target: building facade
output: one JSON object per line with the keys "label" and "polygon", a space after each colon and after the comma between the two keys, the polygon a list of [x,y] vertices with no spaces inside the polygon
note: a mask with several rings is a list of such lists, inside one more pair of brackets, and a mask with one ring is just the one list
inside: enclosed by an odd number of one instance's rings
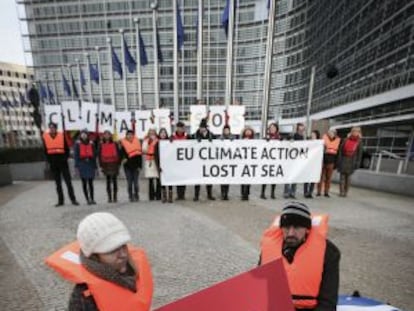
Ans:
{"label": "building facade", "polygon": [[38,130],[34,125],[31,114],[32,110],[26,98],[26,94],[30,84],[33,79],[33,70],[29,69],[25,66],[8,63],[0,62],[0,97],[1,101],[0,114],[0,148],[5,148],[26,147],[38,145],[40,141],[40,135]]}
{"label": "building facade", "polygon": [[[412,144],[413,131],[414,65],[414,2],[407,0],[319,0],[276,0],[276,9],[269,117],[287,125],[304,120],[308,98],[311,68],[315,65],[316,71],[311,112],[313,120],[323,120],[321,128],[325,129],[330,126],[345,130],[354,125],[367,126],[368,137],[377,137],[379,127],[387,127],[386,133],[404,137],[406,145]],[[144,105],[150,109],[154,104],[152,25],[152,12],[149,0],[17,0],[21,19],[28,27],[23,33],[26,51],[32,55],[36,79],[53,81],[59,99],[68,99],[63,90],[62,73],[70,80],[71,71],[77,86],[80,80],[77,67],[77,60],[88,78],[85,53],[89,55],[92,64],[98,61],[95,47],[99,47],[102,66],[104,100],[110,103],[109,60],[110,56],[106,39],[110,38],[117,54],[121,54],[121,36],[118,30],[123,28],[128,45],[135,56],[135,31],[134,18],[139,18],[141,31],[150,63],[142,68]],[[234,51],[232,88],[233,98],[246,106],[246,118],[255,125],[261,117],[267,26],[267,0],[239,0],[235,13]],[[221,22],[226,0],[204,0],[203,47],[203,100],[212,105],[223,100],[225,89],[226,55],[226,38]],[[187,118],[190,105],[196,103],[197,49],[197,19],[198,0],[178,0],[186,39],[179,58],[179,118]],[[158,25],[163,61],[160,65],[160,100],[162,106],[173,109],[173,17],[172,0],[158,0]],[[127,73],[128,109],[137,109],[137,74]],[[115,72],[116,106],[123,110],[123,84]],[[97,100],[99,96],[99,86],[92,83],[92,97]],[[334,78],[328,78],[326,73],[333,68],[339,73]],[[88,88],[80,95],[88,99]],[[383,143],[376,141],[377,147]]]}

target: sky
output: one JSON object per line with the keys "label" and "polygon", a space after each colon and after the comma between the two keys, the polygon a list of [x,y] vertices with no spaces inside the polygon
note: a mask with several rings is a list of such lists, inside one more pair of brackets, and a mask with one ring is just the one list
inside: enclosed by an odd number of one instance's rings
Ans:
{"label": "sky", "polygon": [[18,20],[15,0],[0,0],[0,61],[4,62],[8,62],[17,64],[26,65],[24,56],[23,47]]}

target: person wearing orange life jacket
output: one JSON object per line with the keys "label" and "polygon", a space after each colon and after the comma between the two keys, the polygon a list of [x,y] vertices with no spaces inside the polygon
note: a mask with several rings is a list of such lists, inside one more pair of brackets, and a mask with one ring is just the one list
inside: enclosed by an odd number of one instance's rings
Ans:
{"label": "person wearing orange life jacket", "polygon": [[79,205],[76,199],[71,179],[71,177],[68,165],[68,160],[70,151],[63,132],[58,132],[56,123],[51,122],[48,127],[50,131],[44,132],[42,137],[43,141],[45,154],[55,181],[58,198],[58,203],[54,205],[57,207],[64,205],[64,196],[62,186],[62,176],[67,188],[69,197],[73,205]]}
{"label": "person wearing orange life jacket", "polygon": [[46,259],[46,264],[56,271],[65,279],[76,284],[71,295],[68,306],[68,311],[150,311],[153,292],[153,282],[150,265],[144,250],[130,245],[131,236],[124,224],[112,214],[105,212],[99,212],[88,215],[79,223],[77,231],[77,241],[65,246]]}
{"label": "person wearing orange life jacket", "polygon": [[102,140],[99,146],[99,162],[101,169],[103,173],[106,177],[106,187],[108,198],[108,203],[114,202],[115,204],[117,201],[117,194],[118,190],[117,179],[119,173],[120,161],[120,155],[119,148],[117,143],[113,141],[111,132],[107,130],[104,132]]}
{"label": "person wearing orange life jacket", "polygon": [[154,128],[150,128],[147,133],[145,140],[144,138],[142,149],[145,156],[144,168],[144,172],[145,178],[149,179],[149,201],[157,200],[161,200],[161,185],[159,175],[159,168],[155,158],[155,154],[159,139],[156,131]]}
{"label": "person wearing orange life jacket", "polygon": [[75,167],[78,169],[80,178],[81,178],[83,192],[88,205],[92,205],[96,204],[94,197],[94,184],[93,184],[96,172],[97,165],[96,162],[96,150],[93,142],[89,138],[89,132],[85,129],[80,132],[79,139],[75,144],[74,149]]}
{"label": "person wearing orange life jacket", "polygon": [[327,216],[312,217],[308,206],[300,202],[293,201],[285,204],[279,219],[268,229],[264,232],[261,242],[261,251],[259,265],[265,264],[277,259],[282,258],[294,304],[296,310],[335,311],[337,306],[339,282],[339,273],[340,251],[333,243],[326,238],[327,232]]}
{"label": "person wearing orange life jacket", "polygon": [[337,155],[339,150],[340,142],[341,141],[337,134],[335,129],[331,129],[323,136],[324,144],[324,150],[323,163],[320,181],[317,186],[317,196],[321,196],[322,190],[324,191],[324,196],[330,198],[329,192],[331,183],[332,176],[337,159]]}
{"label": "person wearing orange life jacket", "polygon": [[127,187],[129,199],[130,202],[139,201],[139,186],[138,181],[139,173],[142,167],[142,152],[141,143],[132,130],[128,130],[125,138],[121,139],[121,159],[123,159],[125,176],[126,176],[128,187]]}

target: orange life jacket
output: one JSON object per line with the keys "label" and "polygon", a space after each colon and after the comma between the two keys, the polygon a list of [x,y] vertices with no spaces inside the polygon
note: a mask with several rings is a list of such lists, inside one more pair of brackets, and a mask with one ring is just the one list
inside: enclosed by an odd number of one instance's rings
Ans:
{"label": "orange life jacket", "polygon": [[319,292],[322,279],[326,242],[328,215],[319,215],[317,216],[312,216],[312,227],[304,243],[298,249],[295,254],[293,262],[290,264],[282,254],[283,234],[277,218],[270,228],[265,231],[262,237],[261,244],[261,264],[265,264],[279,258],[283,258],[283,263],[287,276],[290,290],[292,295],[293,303],[296,309],[312,309],[316,307],[318,303],[317,299]]}
{"label": "orange life jacket", "polygon": [[149,138],[148,138],[146,139],[147,143],[146,159],[148,161],[154,160],[155,156],[155,148],[158,142],[158,139],[152,140],[153,141],[149,142]]}
{"label": "orange life jacket", "polygon": [[45,259],[46,264],[56,271],[65,279],[76,284],[86,283],[89,289],[83,293],[85,296],[92,295],[97,306],[100,311],[146,311],[150,310],[153,292],[153,281],[150,266],[145,253],[142,249],[136,248],[128,245],[129,254],[137,270],[136,286],[137,292],[135,293],[125,288],[96,276],[87,270],[80,262],[79,254],[81,250],[77,241],[64,247]]}
{"label": "orange life jacket", "polygon": [[43,132],[43,138],[46,148],[47,155],[48,154],[64,154],[65,152],[64,140],[64,136],[62,132],[57,132],[55,137],[53,139],[50,134],[50,133],[45,132],[44,134]]}
{"label": "orange life jacket", "polygon": [[338,152],[340,144],[340,139],[341,138],[337,137],[332,140],[330,139],[328,135],[325,134],[323,137],[325,148],[325,153],[330,154],[336,155]]}
{"label": "orange life jacket", "polygon": [[121,143],[129,159],[130,158],[142,154],[142,151],[140,141],[135,137],[134,136],[132,142],[129,141],[125,138],[121,140]]}
{"label": "orange life jacket", "polygon": [[101,145],[100,156],[102,164],[103,163],[116,163],[119,161],[119,157],[117,149],[116,143],[112,142],[103,142]]}
{"label": "orange life jacket", "polygon": [[91,142],[90,142],[87,144],[80,142],[79,143],[79,155],[80,159],[90,159],[94,157],[93,150],[93,146]]}

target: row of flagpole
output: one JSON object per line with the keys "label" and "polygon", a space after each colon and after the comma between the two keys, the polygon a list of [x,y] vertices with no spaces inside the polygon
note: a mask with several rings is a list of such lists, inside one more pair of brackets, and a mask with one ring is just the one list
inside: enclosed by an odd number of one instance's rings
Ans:
{"label": "row of flagpole", "polygon": [[[140,32],[139,20],[135,17],[135,42],[136,54],[134,59],[129,50],[126,40],[124,30],[120,29],[121,43],[121,62],[113,47],[111,38],[107,38],[107,45],[109,64],[109,77],[111,101],[115,108],[116,99],[114,71],[123,82],[123,108],[128,111],[128,95],[127,72],[132,73],[136,71],[137,81],[138,106],[141,110],[144,105],[142,77],[142,66],[148,65],[148,60],[143,39]],[[90,54],[84,53],[89,75],[87,92],[85,91],[86,79],[79,59],[76,60],[78,79],[78,88],[74,80],[71,66],[66,66],[68,73],[63,71],[65,67],[61,68],[63,88],[67,97],[84,100],[84,93],[88,93],[90,102],[94,101],[93,94],[92,81],[99,85],[100,102],[104,103],[102,68],[100,53],[103,48],[95,47],[96,64],[92,64],[90,60]],[[221,23],[226,33],[227,39],[227,47],[225,89],[224,101],[227,109],[232,102],[233,72],[233,45],[235,12],[237,8],[235,0],[227,0],[221,19]],[[262,107],[262,135],[264,135],[267,124],[270,95],[274,24],[276,5],[275,1],[268,0],[268,31],[267,36]],[[184,29],[177,0],[173,0],[173,27],[174,31],[173,40],[173,87],[174,119],[178,121],[179,113],[178,107],[179,99],[179,82],[178,78],[179,72],[179,51],[183,49],[184,39]],[[163,59],[160,47],[160,40],[157,27],[157,3],[153,1],[151,5],[152,11],[152,39],[154,55],[154,105],[156,109],[160,107],[159,64]],[[203,13],[204,9],[203,0],[198,0],[197,30],[196,34],[197,46],[197,88],[196,93],[197,99],[203,99]],[[51,103],[55,101],[53,93],[47,88],[46,93],[41,90],[41,98]],[[57,97],[56,76],[52,74],[55,92]],[[48,78],[46,74],[46,84],[49,89]],[[67,75],[71,81],[70,86]]]}

